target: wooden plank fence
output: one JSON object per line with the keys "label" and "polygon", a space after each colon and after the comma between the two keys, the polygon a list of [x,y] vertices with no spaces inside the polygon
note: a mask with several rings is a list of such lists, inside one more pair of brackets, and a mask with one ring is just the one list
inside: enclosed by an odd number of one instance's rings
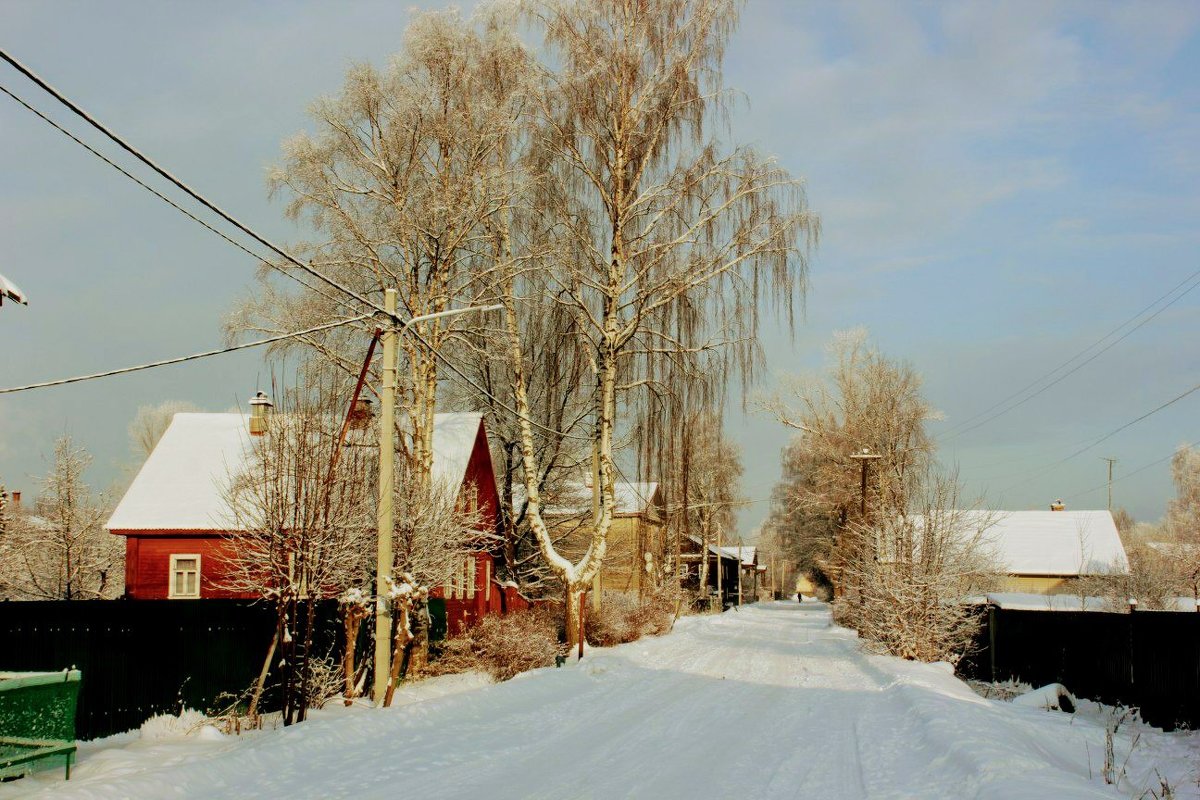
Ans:
{"label": "wooden plank fence", "polygon": [[[206,711],[220,706],[223,693],[236,694],[250,687],[257,677],[275,628],[275,610],[268,605],[247,600],[213,600],[0,602],[0,671],[55,671],[73,667],[83,672],[77,717],[78,738],[90,739],[135,728],[155,713],[177,713],[184,706]],[[340,628],[336,601],[318,601],[315,653],[338,655]]]}
{"label": "wooden plank fence", "polygon": [[1059,681],[1077,696],[1110,704],[1138,707],[1146,721],[1169,730],[1179,727],[1200,727],[1200,613],[1139,611],[1126,613],[1007,610],[994,607],[988,608],[987,622],[978,639],[978,650],[959,664],[959,673],[965,677],[993,681],[1016,680],[1036,686]]}

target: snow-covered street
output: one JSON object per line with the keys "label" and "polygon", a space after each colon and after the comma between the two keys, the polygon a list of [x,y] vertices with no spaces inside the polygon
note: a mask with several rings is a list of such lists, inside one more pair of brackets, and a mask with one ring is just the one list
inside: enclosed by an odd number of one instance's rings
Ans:
{"label": "snow-covered street", "polygon": [[[502,798],[646,797],[651,798],[1049,798],[1129,797],[1101,781],[1104,729],[1082,718],[982,699],[949,674],[948,668],[863,655],[852,633],[831,626],[828,606],[809,602],[761,604],[715,617],[685,618],[671,635],[589,654],[582,663],[530,672],[514,680],[385,710],[364,709],[331,714],[289,729],[246,737],[191,738],[176,742],[136,742],[120,748],[85,750],[69,784],[40,775],[36,782],[44,797],[363,798],[387,797]],[[20,789],[12,784],[0,788],[0,799]]]}

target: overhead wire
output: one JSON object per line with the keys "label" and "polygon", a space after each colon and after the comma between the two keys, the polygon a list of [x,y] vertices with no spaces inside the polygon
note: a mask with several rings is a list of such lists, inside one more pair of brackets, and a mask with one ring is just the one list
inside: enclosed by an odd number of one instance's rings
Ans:
{"label": "overhead wire", "polygon": [[[1112,483],[1117,483],[1158,465],[1175,457],[1178,448],[1166,456],[1155,460],[1129,472],[1120,475],[1113,478]],[[1063,496],[1068,500],[1081,497],[1091,493],[1105,488],[1109,485],[1108,480],[1088,489]],[[1195,443],[1186,443],[1179,446],[1182,448],[1189,448],[1195,446]]]}
{"label": "overhead wire", "polygon": [[[0,92],[6,95],[78,145],[130,180],[186,217],[258,261],[266,261],[263,257],[208,223],[143,181],[60,125],[47,115],[1,84]],[[349,305],[327,294],[298,276],[292,275],[294,279],[302,285],[328,299],[350,309]]]}
{"label": "overhead wire", "polygon": [[[1200,269],[1188,276],[1147,306],[1088,346],[1021,389],[981,412],[967,419],[948,430],[937,435],[939,439],[953,439],[985,425],[1032,400],[1090,363],[1154,319],[1200,285]],[[1079,358],[1157,306],[1188,283],[1192,284],[1129,330],[1080,363],[1029,395],[990,416],[985,416],[1025,393]],[[969,423],[982,417],[986,417],[974,424]]]}
{"label": "overhead wire", "polygon": [[[126,151],[205,207],[263,246],[326,284],[390,319],[394,323],[404,323],[403,319],[351,289],[334,280],[259,234],[189,186],[100,122],[7,52],[0,48],[0,57],[67,108]],[[511,414],[548,433],[566,438],[590,440],[590,437],[557,430],[537,422],[494,395],[460,369],[415,329],[407,326],[406,333],[414,338],[452,373]],[[289,277],[296,279],[297,275],[251,253],[257,259],[271,265]],[[7,91],[10,96],[57,128],[52,121]],[[216,233],[245,252],[249,251],[203,222],[204,227]],[[95,150],[72,135],[73,140],[99,156]],[[197,218],[168,200],[171,205],[198,222]],[[145,186],[126,171],[118,167],[123,174]],[[151,189],[156,196],[163,197],[160,193]],[[103,159],[115,167],[109,159]]]}
{"label": "overhead wire", "polygon": [[1014,484],[1000,491],[1002,493],[1021,486],[1046,474],[1059,466],[1089,450],[1132,426],[1169,407],[1200,390],[1200,384],[1197,384],[1162,404],[1094,440],[1058,461]]}
{"label": "overhead wire", "polygon": [[153,362],[101,372],[13,387],[0,389],[0,394],[7,394],[81,382],[181,363],[251,348],[342,326],[370,318],[372,314],[365,314],[355,317],[326,323],[306,329],[221,348]]}

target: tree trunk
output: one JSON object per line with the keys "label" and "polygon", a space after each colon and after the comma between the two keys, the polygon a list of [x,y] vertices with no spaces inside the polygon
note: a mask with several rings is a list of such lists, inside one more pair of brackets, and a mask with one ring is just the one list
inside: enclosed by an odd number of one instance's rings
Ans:
{"label": "tree trunk", "polygon": [[355,683],[356,671],[356,646],[361,624],[366,615],[361,606],[357,605],[346,605],[344,613],[344,639],[343,668],[345,689],[344,696],[344,702],[346,706],[350,706],[357,693]]}
{"label": "tree trunk", "polygon": [[396,620],[396,629],[391,664],[391,670],[383,703],[383,707],[390,707],[400,675],[406,650],[413,637],[410,630],[410,612],[407,606],[402,604],[399,610],[399,615]]}
{"label": "tree trunk", "polygon": [[565,640],[569,651],[579,646],[583,622],[583,614],[582,603],[587,587],[586,583],[582,584],[569,585],[565,593],[566,610],[565,615]]}

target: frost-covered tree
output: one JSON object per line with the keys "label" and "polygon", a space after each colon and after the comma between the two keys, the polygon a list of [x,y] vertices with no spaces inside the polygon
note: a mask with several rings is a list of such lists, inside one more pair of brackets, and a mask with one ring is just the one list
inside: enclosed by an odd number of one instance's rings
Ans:
{"label": "frost-covered tree", "polygon": [[119,537],[112,536],[102,527],[110,511],[106,496],[94,492],[84,479],[92,457],[67,434],[56,440],[51,470],[39,480],[39,494],[32,511],[13,515],[5,535],[0,540],[0,596],[12,599],[67,600],[114,598],[124,591],[124,546]]}
{"label": "frost-covered tree", "polygon": [[1181,583],[1185,585],[1196,603],[1200,605],[1200,449],[1189,447],[1180,447],[1171,461],[1172,476],[1177,494],[1168,504],[1166,519],[1166,530],[1169,535],[1168,554],[1174,564]]}
{"label": "frost-covered tree", "polygon": [[[270,172],[271,193],[288,199],[287,216],[309,222],[315,237],[302,250],[320,270],[362,295],[382,303],[383,290],[396,287],[401,318],[422,316],[477,302],[482,290],[474,263],[485,220],[507,201],[495,156],[522,115],[528,58],[509,25],[463,20],[456,11],[417,13],[404,34],[401,50],[382,69],[363,63],[351,68],[340,91],[311,105],[315,132],[299,134],[285,143],[283,161]],[[405,454],[420,475],[429,475],[432,459],[431,443],[442,357],[479,321],[468,316],[419,321],[400,341],[402,360],[399,406]],[[231,316],[232,330],[285,331],[371,310],[321,288],[291,293],[272,276],[295,268],[282,262],[263,272],[259,288]],[[289,347],[318,354],[349,380],[357,375],[369,329],[377,320],[304,338]]]}
{"label": "frost-covered tree", "polygon": [[830,347],[831,364],[826,375],[792,379],[788,388],[765,404],[783,424],[797,432],[797,438],[786,449],[784,483],[776,488],[770,524],[796,547],[794,555],[806,566],[816,566],[837,582],[837,574],[848,561],[872,557],[868,551],[858,551],[859,539],[842,535],[851,524],[862,525],[861,463],[852,457],[866,450],[881,457],[869,464],[866,504],[869,514],[876,517],[904,512],[919,481],[929,473],[935,448],[925,424],[938,415],[921,394],[921,377],[911,365],[891,359],[869,343],[862,329],[836,334]]}
{"label": "frost-covered tree", "polygon": [[225,548],[222,587],[239,593],[253,593],[276,606],[278,627],[266,660],[271,663],[278,648],[282,670],[284,723],[304,720],[310,699],[315,600],[338,597],[349,589],[369,583],[374,540],[374,502],[369,449],[339,446],[342,419],[336,393],[315,389],[309,392],[284,392],[264,436],[254,437],[244,465],[231,476],[226,496],[232,531]]}
{"label": "frost-covered tree", "polygon": [[[740,4],[729,0],[651,0],[639,3],[552,0],[530,3],[532,21],[545,33],[546,55],[529,153],[526,203],[554,235],[534,242],[500,213],[492,223],[497,278],[506,317],[530,523],[545,561],[564,586],[568,636],[578,635],[580,598],[603,563],[613,512],[617,477],[614,442],[686,376],[732,363],[748,367],[755,358],[760,310],[774,303],[788,311],[804,289],[807,245],[817,231],[816,219],[808,212],[801,184],[775,163],[744,147],[723,148],[713,132],[721,123],[725,91],[720,74],[725,45],[737,21]],[[543,471],[535,445],[529,389],[534,360],[521,335],[519,306],[532,301],[561,304],[576,321],[574,346],[590,374],[590,444],[598,463],[599,501],[590,521],[591,543],[576,562],[560,554],[544,521],[537,478]],[[522,290],[528,270],[540,270],[551,280],[550,291],[537,299]]]}
{"label": "frost-covered tree", "polygon": [[993,514],[963,509],[971,505],[960,497],[956,476],[941,474],[926,467],[913,482],[904,508],[849,525],[843,536],[855,543],[855,551],[872,553],[872,557],[845,561],[845,583],[852,590],[835,603],[835,618],[856,629],[869,645],[889,654],[912,660],[954,662],[970,651],[982,621],[978,607],[962,603],[964,598],[991,590],[999,570],[991,552],[986,531],[997,521]]}
{"label": "frost-covered tree", "polygon": [[176,413],[195,412],[201,410],[190,402],[172,400],[153,405],[140,406],[128,428],[131,450],[139,463],[148,457],[170,424]]}

